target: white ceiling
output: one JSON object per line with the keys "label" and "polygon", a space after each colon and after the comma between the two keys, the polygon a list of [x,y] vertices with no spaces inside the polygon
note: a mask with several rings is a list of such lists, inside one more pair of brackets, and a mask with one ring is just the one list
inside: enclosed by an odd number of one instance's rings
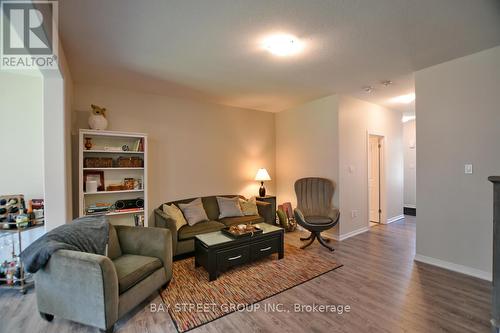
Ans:
{"label": "white ceiling", "polygon": [[[155,0],[142,1],[130,0],[68,0],[60,2],[60,27],[62,40],[75,82],[99,84],[208,101],[228,105],[267,111],[279,111],[313,99],[335,93],[350,94],[360,98],[407,112],[414,110],[414,105],[398,106],[387,103],[388,98],[414,91],[413,71],[495,46],[500,44],[500,1],[494,0],[283,0],[212,0],[208,1],[186,0],[173,1]],[[296,35],[306,43],[306,50],[299,55],[287,58],[279,58],[269,54],[261,48],[259,42],[262,37],[274,32],[287,32]],[[380,80],[390,79],[395,83],[386,89],[380,84]],[[370,94],[364,93],[361,88],[370,84],[376,89]]]}

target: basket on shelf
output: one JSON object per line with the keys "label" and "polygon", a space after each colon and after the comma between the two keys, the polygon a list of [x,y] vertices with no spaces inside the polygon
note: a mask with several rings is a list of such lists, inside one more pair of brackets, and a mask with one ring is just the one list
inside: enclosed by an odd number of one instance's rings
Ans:
{"label": "basket on shelf", "polygon": [[87,168],[108,168],[113,167],[113,159],[109,157],[88,157],[84,159],[84,167]]}
{"label": "basket on shelf", "polygon": [[127,190],[127,189],[124,185],[120,184],[111,184],[106,187],[106,191],[118,191]]}
{"label": "basket on shelf", "polygon": [[117,166],[120,167],[137,167],[135,168],[143,167],[143,159],[139,157],[119,157],[117,160]]}

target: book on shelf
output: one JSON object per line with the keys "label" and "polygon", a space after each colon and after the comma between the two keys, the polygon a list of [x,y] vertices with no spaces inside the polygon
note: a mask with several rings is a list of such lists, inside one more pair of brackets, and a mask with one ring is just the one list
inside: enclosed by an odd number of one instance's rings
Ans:
{"label": "book on shelf", "polygon": [[144,226],[144,215],[140,214],[135,214],[134,217],[134,222],[135,226],[145,227]]}
{"label": "book on shelf", "polygon": [[94,215],[98,214],[107,213],[111,210],[112,205],[107,203],[97,203],[91,205],[86,208],[86,215]]}
{"label": "book on shelf", "polygon": [[124,209],[116,209],[112,211],[114,212],[141,212],[144,210],[141,208],[126,208]]}
{"label": "book on shelf", "polygon": [[138,138],[134,143],[133,148],[132,146],[132,151],[141,152],[145,151],[144,150],[144,143],[143,138]]}
{"label": "book on shelf", "polygon": [[87,212],[86,211],[85,216],[98,216],[105,215],[110,212],[106,211],[102,211],[104,212]]}

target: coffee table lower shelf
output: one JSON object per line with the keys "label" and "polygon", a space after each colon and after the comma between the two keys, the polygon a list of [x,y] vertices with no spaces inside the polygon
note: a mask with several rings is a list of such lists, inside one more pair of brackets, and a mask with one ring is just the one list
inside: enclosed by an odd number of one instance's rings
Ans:
{"label": "coffee table lower shelf", "polygon": [[[209,274],[209,281],[215,281],[220,274],[230,268],[252,262],[261,258],[277,253],[280,260],[284,257],[284,229],[269,225],[272,229],[265,228],[269,231],[248,238],[234,239],[227,238],[225,242],[217,242],[210,244],[203,241],[203,237],[195,237],[195,267],[203,266]],[[216,236],[220,238],[218,234]]]}

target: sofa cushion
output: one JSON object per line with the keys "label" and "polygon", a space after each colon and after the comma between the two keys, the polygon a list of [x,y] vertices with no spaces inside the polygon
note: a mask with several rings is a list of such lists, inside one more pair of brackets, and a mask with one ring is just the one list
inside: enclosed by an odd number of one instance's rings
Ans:
{"label": "sofa cushion", "polygon": [[216,198],[218,203],[220,213],[219,215],[219,219],[227,217],[242,216],[244,216],[239,203],[239,197],[231,197],[233,198],[221,197],[217,196]]}
{"label": "sofa cushion", "polygon": [[178,205],[182,212],[189,225],[192,226],[200,222],[205,221],[209,221],[203,205],[201,198],[198,198],[186,204],[180,204]]}
{"label": "sofa cushion", "polygon": [[183,226],[187,224],[187,222],[181,210],[174,204],[169,205],[167,204],[163,204],[162,207],[163,211],[166,215],[169,219],[170,218],[175,221],[176,226],[176,230],[178,230]]}
{"label": "sofa cushion", "polygon": [[224,224],[216,221],[206,221],[204,222],[200,222],[192,226],[186,225],[180,228],[178,232],[178,240],[186,240],[194,238],[196,235],[220,230],[226,226]]}
{"label": "sofa cushion", "polygon": [[286,214],[283,210],[279,209],[278,211],[277,209],[277,214],[280,224],[281,228],[282,226],[286,231],[288,228],[288,218]]}
{"label": "sofa cushion", "polygon": [[113,260],[113,261],[117,274],[119,286],[119,294],[123,293],[147,277],[162,266],[162,262],[158,258],[143,256],[126,254]]}
{"label": "sofa cushion", "polygon": [[121,256],[123,254],[122,253],[119,241],[116,230],[112,224],[110,222],[109,227],[109,232],[107,250],[107,257],[113,260]]}
{"label": "sofa cushion", "polygon": [[259,215],[257,205],[256,198],[254,195],[252,198],[246,199],[240,198],[239,201],[242,211],[245,216],[255,215]]}
{"label": "sofa cushion", "polygon": [[259,223],[263,223],[265,222],[264,218],[258,215],[249,215],[251,216],[231,217],[223,218],[218,221],[222,222],[224,225],[228,226],[240,224],[246,224],[250,223],[252,224]]}

